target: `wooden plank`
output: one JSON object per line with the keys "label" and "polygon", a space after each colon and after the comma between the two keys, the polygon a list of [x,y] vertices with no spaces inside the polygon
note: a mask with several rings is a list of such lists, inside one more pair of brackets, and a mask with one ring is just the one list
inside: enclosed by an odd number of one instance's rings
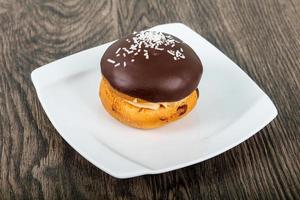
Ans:
{"label": "wooden plank", "polygon": [[[0,183],[0,199],[18,199],[22,198],[47,199],[60,198],[119,199],[232,199],[254,198],[280,199],[284,198],[299,199],[300,185],[300,136],[300,0],[252,0],[213,0],[191,1],[186,0],[158,1],[102,1],[92,0],[88,1],[70,0],[61,2],[57,1],[16,1],[2,0],[0,4]],[[59,135],[51,124],[41,107],[30,79],[31,71],[40,66],[73,53],[113,40],[137,30],[168,22],[182,22],[194,29],[220,49],[247,72],[274,101],[279,112],[278,117],[269,125],[249,140],[223,154],[197,165],[159,175],[153,175],[124,180],[115,179],[95,167],[73,150]]]}

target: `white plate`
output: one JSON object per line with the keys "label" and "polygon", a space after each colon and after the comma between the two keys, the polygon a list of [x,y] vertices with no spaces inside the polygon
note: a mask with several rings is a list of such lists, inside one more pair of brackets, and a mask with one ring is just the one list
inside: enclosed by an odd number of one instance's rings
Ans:
{"label": "white plate", "polygon": [[91,49],[86,50],[48,64],[32,72],[32,79],[41,103],[49,119],[64,139],[79,153],[96,166],[111,175],[118,178],[127,178],[147,174],[155,174],[177,169],[206,160],[223,152],[239,144],[260,130],[276,117],[277,111],[271,100],[238,66],[206,40],[185,25],[176,23],[161,25],[151,28],[154,30],[161,31],[175,35],[191,46],[203,62],[204,73],[199,85],[200,99],[197,106],[187,117],[164,127],[152,130],[138,130],[121,124],[106,113],[99,101],[98,88],[101,77],[99,62],[101,57],[109,44],[105,44]]}

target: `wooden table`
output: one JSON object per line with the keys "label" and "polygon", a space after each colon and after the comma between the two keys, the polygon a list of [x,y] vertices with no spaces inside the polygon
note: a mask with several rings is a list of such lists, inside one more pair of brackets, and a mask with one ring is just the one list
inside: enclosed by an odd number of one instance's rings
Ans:
{"label": "wooden table", "polygon": [[[282,198],[299,199],[300,185],[300,0],[210,0],[192,1],[188,0],[168,1],[84,1],[76,0],[49,2],[38,0],[16,1],[0,0],[0,181],[0,199],[21,199],[25,198],[42,199],[115,199],[242,199],[246,198],[265,199],[277,199]],[[182,169],[158,175],[151,175],[123,180],[116,179],[98,169],[82,157],[63,140],[49,121],[40,104],[30,78],[31,71],[40,66],[73,53],[111,41],[137,30],[141,30],[158,24],[170,22],[180,22],[185,23],[203,36],[227,55],[235,62],[271,97],[279,111],[277,118],[257,134],[238,146],[210,160]]]}

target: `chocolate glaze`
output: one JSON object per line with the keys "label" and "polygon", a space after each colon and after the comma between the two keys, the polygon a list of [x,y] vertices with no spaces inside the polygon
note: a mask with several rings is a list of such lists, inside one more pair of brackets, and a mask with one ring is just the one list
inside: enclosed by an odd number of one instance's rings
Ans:
{"label": "chocolate glaze", "polygon": [[199,96],[199,90],[200,89],[196,88],[197,98],[198,100]]}
{"label": "chocolate glaze", "polygon": [[[160,45],[165,50],[158,50],[154,48],[147,48],[143,45],[141,46],[141,50],[138,55],[134,55],[134,53],[128,54],[122,49],[123,47],[128,49],[132,45],[134,34],[132,34],[113,43],[105,52],[101,60],[101,70],[103,75],[111,85],[115,89],[130,96],[146,100],[152,102],[168,102],[179,101],[193,92],[197,87],[202,75],[203,69],[200,59],[190,47],[179,39],[174,36],[164,33],[162,34],[165,36],[170,36],[179,42],[175,43],[175,46],[168,45],[168,46]],[[174,60],[174,57],[166,50],[177,50],[181,48],[185,58],[183,59]],[[147,60],[143,52],[146,48],[148,51],[149,58]],[[124,52],[126,57],[124,57],[123,52]],[[113,60],[110,62],[107,60]]]}

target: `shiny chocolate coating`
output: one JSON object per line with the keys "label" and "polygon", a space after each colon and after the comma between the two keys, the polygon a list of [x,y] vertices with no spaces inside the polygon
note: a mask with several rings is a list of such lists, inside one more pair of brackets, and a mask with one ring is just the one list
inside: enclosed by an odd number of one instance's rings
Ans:
{"label": "shiny chocolate coating", "polygon": [[169,34],[163,33],[157,34],[157,31],[151,39],[154,41],[149,44],[147,42],[143,43],[143,39],[147,40],[147,32],[145,37],[145,31],[143,37],[136,43],[139,33],[132,34],[115,42],[107,49],[102,57],[100,65],[102,74],[106,78],[113,88],[125,94],[151,102],[171,102],[178,101],[186,97],[196,89],[202,76],[203,68],[200,59],[192,49],[185,43],[176,37]]}

